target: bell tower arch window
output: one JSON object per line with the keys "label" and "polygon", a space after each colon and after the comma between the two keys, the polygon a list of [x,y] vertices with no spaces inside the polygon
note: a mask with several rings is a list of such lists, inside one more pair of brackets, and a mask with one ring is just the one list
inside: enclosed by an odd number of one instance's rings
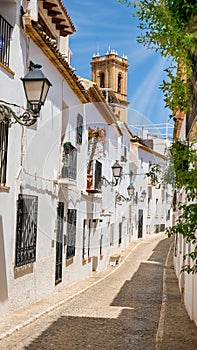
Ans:
{"label": "bell tower arch window", "polygon": [[118,79],[117,92],[120,93],[121,93],[121,91],[122,85],[121,87],[122,83],[122,76],[120,72],[118,75]]}
{"label": "bell tower arch window", "polygon": [[102,71],[100,74],[100,88],[104,88],[105,86],[105,75]]}

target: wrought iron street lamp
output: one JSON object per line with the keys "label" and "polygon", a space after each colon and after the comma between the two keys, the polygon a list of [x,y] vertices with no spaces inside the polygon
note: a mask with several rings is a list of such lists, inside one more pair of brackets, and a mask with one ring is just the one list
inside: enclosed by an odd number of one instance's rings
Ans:
{"label": "wrought iron street lamp", "polygon": [[[113,186],[117,186],[119,180],[122,176],[129,175],[130,177],[130,181],[132,181],[132,176],[135,175],[145,175],[143,174],[133,174],[133,172],[131,170],[130,173],[123,173],[122,170],[123,169],[121,165],[117,162],[119,161],[117,159],[116,161],[112,167],[111,166],[112,170],[113,178],[111,182],[104,177],[102,177],[103,182],[105,186],[109,185]],[[138,196],[137,191],[134,199],[135,189],[135,188],[131,182],[130,184],[127,188],[128,195],[129,197],[127,198],[123,195],[117,191],[116,190],[116,195],[115,200],[117,203],[123,201],[132,201],[137,203],[139,200],[139,202],[143,202],[146,196],[146,191],[144,190],[142,191],[140,197],[143,199],[139,199]]]}
{"label": "wrought iron street lamp", "polygon": [[116,160],[116,161],[112,167],[110,168],[112,168],[112,172],[113,178],[111,182],[109,181],[104,177],[102,177],[102,179],[104,182],[105,186],[109,185],[113,186],[117,186],[118,182],[121,177],[122,173],[122,167],[118,162],[118,160]]}
{"label": "wrought iron street lamp", "polygon": [[146,195],[146,192],[147,191],[143,190],[140,196],[141,196],[142,199],[145,199]]}
{"label": "wrought iron street lamp", "polygon": [[112,167],[111,166],[112,170],[112,172],[114,179],[115,177],[115,182],[116,182],[114,186],[116,186],[118,182],[119,178],[120,179],[122,171],[122,167],[118,162],[118,160],[116,160],[116,161]]}
{"label": "wrought iron street lamp", "polygon": [[127,191],[130,199],[134,194],[135,188],[133,185],[133,184],[131,184],[127,187]]}
{"label": "wrought iron street lamp", "polygon": [[139,202],[144,202],[144,200],[146,196],[146,192],[147,191],[143,190],[140,196],[143,199],[139,199],[138,196],[137,191],[135,195],[135,189],[133,185],[131,184],[127,187],[128,195],[130,197],[126,197],[117,191],[116,190],[116,195],[115,199],[116,203],[125,202],[133,201],[134,204],[137,204]]}
{"label": "wrought iron street lamp", "polygon": [[[35,64],[30,60],[29,70],[25,77],[20,79],[22,80],[25,93],[28,105],[28,109],[25,110],[23,114],[19,115],[15,112],[8,106],[14,106],[23,109],[23,108],[15,104],[9,103],[4,101],[0,101],[0,117],[0,121],[6,123],[10,126],[14,123],[18,122],[20,124],[24,126],[29,126],[35,124],[39,117],[39,113],[41,108],[44,104],[50,87],[52,85],[48,79],[44,75],[40,68],[43,66]],[[11,121],[13,117],[14,121]]]}
{"label": "wrought iron street lamp", "polygon": [[128,196],[129,194],[129,199],[126,199],[131,201],[132,199],[136,202],[141,201],[139,202],[143,202],[146,196],[146,191],[144,190],[142,191],[140,197],[143,199],[139,199],[137,194],[136,192],[135,198],[134,200],[135,186],[134,188],[133,184],[130,184],[127,188]]}

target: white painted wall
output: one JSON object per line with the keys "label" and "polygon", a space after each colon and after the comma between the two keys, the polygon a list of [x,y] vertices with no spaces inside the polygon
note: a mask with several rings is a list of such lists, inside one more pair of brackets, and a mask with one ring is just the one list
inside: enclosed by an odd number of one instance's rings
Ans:
{"label": "white painted wall", "polygon": [[[156,186],[150,186],[148,178],[145,174],[149,171],[149,163],[162,165],[164,162],[163,158],[145,150],[141,148],[133,142],[131,145],[131,165],[133,173],[138,175],[133,175],[132,181],[135,188],[135,192],[139,192],[138,193],[139,200],[138,205],[134,205],[131,201],[131,206],[132,208],[131,213],[133,221],[133,235],[136,239],[138,236],[138,227],[139,209],[143,211],[143,238],[147,235],[155,233],[155,229],[159,227],[159,233],[160,231],[160,226],[162,223],[165,227],[170,226],[171,220],[167,222],[166,215],[171,206],[172,194],[172,190],[170,186],[165,186],[165,188]],[[141,194],[144,189],[146,193],[145,199],[141,198]],[[152,191],[152,198],[148,199],[149,195],[148,196],[149,191]],[[149,186],[152,189],[149,190]]]}
{"label": "white painted wall", "polygon": [[[189,316],[195,323],[197,325],[197,274],[189,274],[181,272],[181,269],[183,265],[192,263],[192,260],[188,261],[188,258],[184,259],[184,255],[188,253],[192,250],[192,244],[190,249],[189,246],[184,240],[182,235],[176,236],[175,245],[175,249],[174,262],[176,274],[179,280],[179,287],[183,297],[185,306]],[[179,138],[181,140],[186,140],[186,116],[182,123]],[[185,193],[183,188],[178,194],[178,201],[181,203],[187,203]],[[181,210],[174,213],[176,220],[181,213]]]}
{"label": "white painted wall", "polygon": [[[34,127],[24,128],[19,125],[13,125],[9,131],[9,139],[7,171],[7,185],[11,187],[9,191],[1,191],[0,195],[1,231],[2,252],[1,263],[4,268],[3,278],[4,286],[0,291],[0,312],[4,313],[11,309],[15,309],[51,294],[56,290],[55,283],[55,246],[54,242],[56,238],[56,210],[57,204],[60,199],[59,188],[53,181],[58,179],[61,166],[61,148],[62,126],[62,105],[68,105],[69,131],[73,139],[76,126],[76,117],[78,112],[83,112],[83,107],[77,97],[58,72],[33,42],[26,40],[24,34],[19,28],[20,5],[18,1],[13,17],[11,12],[6,10],[2,13],[10,20],[16,17],[17,21],[13,28],[10,58],[10,69],[14,72],[14,76],[2,68],[0,70],[1,99],[25,107],[26,103],[22,83],[20,79],[27,72],[26,63],[29,59],[36,63],[42,64],[42,70],[52,84],[45,105],[40,112],[40,118]],[[25,194],[38,195],[38,222],[36,262],[29,267],[15,268],[15,246],[16,224],[16,203],[18,195],[21,191]],[[75,207],[79,197],[79,192],[76,187],[72,195],[65,193],[64,200],[70,208]],[[63,282],[61,287],[71,283],[79,277],[80,272],[77,272],[76,265],[74,277],[67,280],[67,275],[63,276]],[[79,188],[83,187],[84,177],[79,177]],[[81,158],[78,164],[78,174],[82,166]],[[83,213],[83,201],[80,205],[79,213]],[[78,227],[78,236],[81,236],[81,227]],[[16,112],[18,108],[13,107]]]}

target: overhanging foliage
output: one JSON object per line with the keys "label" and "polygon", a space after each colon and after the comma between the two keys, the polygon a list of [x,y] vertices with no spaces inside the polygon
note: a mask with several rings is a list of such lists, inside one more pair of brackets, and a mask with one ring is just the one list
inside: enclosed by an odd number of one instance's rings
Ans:
{"label": "overhanging foliage", "polygon": [[[195,74],[194,69],[196,64],[197,32],[197,4],[196,0],[146,0],[138,1],[134,0],[133,3],[135,9],[133,15],[138,18],[141,31],[140,35],[136,40],[148,48],[159,51],[162,56],[171,58],[171,63],[166,71],[168,77],[168,81],[164,81],[160,87],[163,90],[166,107],[168,107],[174,112],[178,110],[186,112],[190,106],[188,102],[194,91],[195,87],[192,77]],[[123,0],[117,0],[123,4],[131,5],[131,1]]]}
{"label": "overhanging foliage", "polygon": [[149,170],[146,174],[154,185],[158,185],[167,183],[172,185],[172,187],[178,189],[184,188],[186,199],[186,204],[179,203],[178,208],[181,214],[174,226],[167,229],[166,233],[170,236],[174,234],[182,234],[186,241],[186,243],[190,243],[194,246],[192,250],[183,256],[185,261],[189,258],[192,260],[192,263],[187,263],[182,267],[182,271],[197,273],[197,237],[196,233],[197,229],[197,202],[196,204],[197,196],[197,151],[194,147],[194,143],[182,142],[175,140],[169,150],[170,152],[170,157],[166,168],[163,174],[158,164],[152,164]]}

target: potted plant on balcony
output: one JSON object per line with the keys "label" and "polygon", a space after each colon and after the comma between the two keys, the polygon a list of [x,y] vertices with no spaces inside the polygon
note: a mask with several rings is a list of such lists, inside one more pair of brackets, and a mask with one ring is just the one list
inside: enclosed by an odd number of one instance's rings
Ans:
{"label": "potted plant on balcony", "polygon": [[106,129],[104,128],[94,128],[96,129],[89,127],[88,130],[88,138],[89,140],[93,139],[97,141],[105,141],[106,137]]}
{"label": "potted plant on balcony", "polygon": [[73,147],[71,142],[69,141],[68,141],[64,143],[63,146],[64,153],[65,155],[70,153],[71,150],[72,152]]}

